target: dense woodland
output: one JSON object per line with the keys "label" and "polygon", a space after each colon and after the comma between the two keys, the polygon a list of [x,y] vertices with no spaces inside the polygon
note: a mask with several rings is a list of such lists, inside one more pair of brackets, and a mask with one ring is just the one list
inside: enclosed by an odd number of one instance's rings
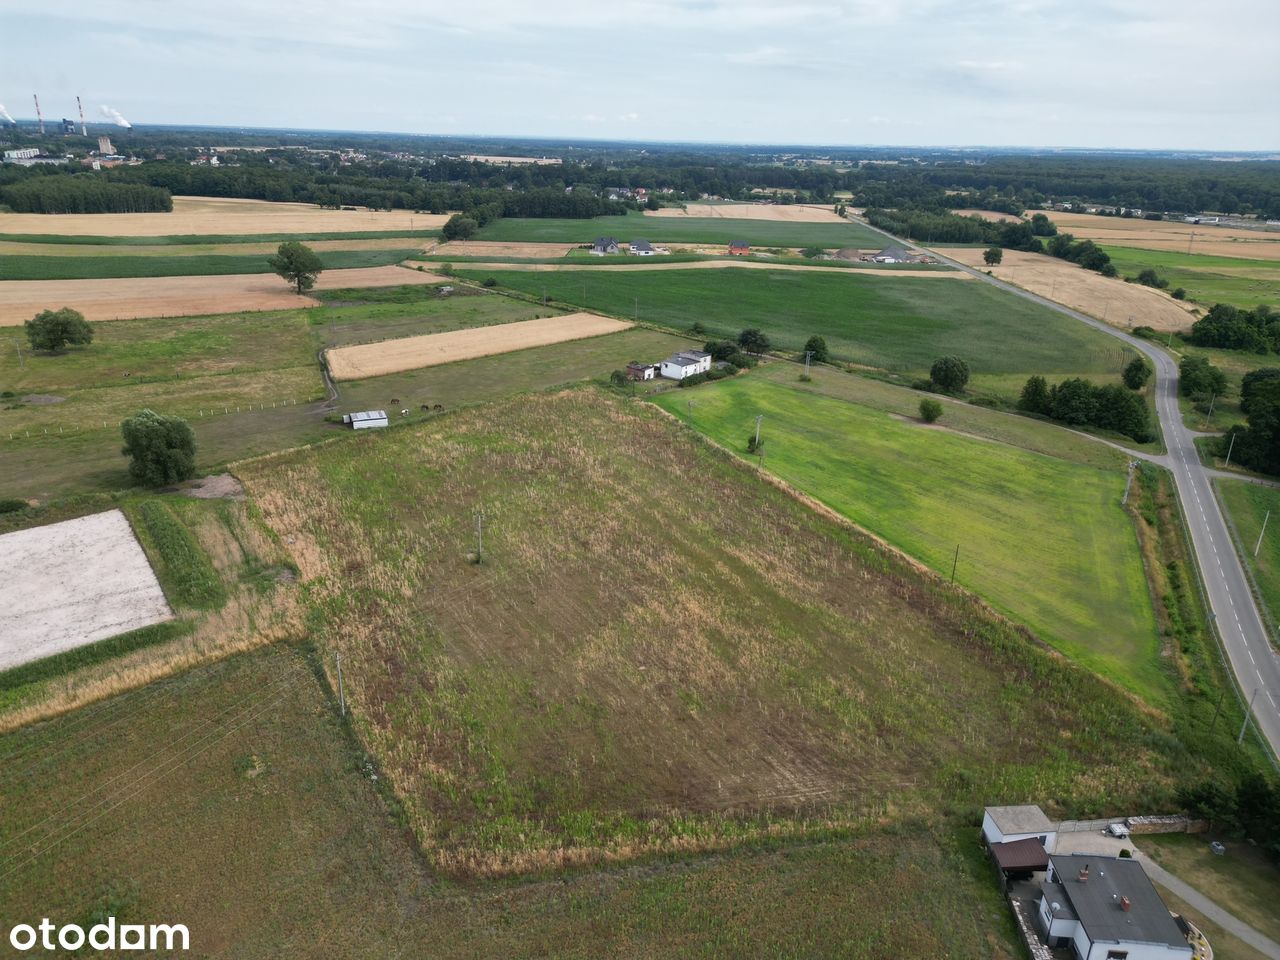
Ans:
{"label": "dense woodland", "polygon": [[[780,201],[831,202],[848,193],[861,206],[910,212],[913,223],[936,219],[925,227],[935,241],[992,242],[980,227],[945,219],[950,210],[974,205],[1016,213],[1049,201],[1093,203],[1172,212],[1212,211],[1280,218],[1280,165],[1250,158],[1231,163],[1149,154],[967,152],[900,148],[774,148],[577,142],[462,140],[388,135],[137,128],[112,131],[117,149],[148,161],[139,166],[114,168],[94,175],[105,181],[161,187],[176,195],[204,195],[420,210],[468,210],[498,202],[498,193],[537,198],[503,204],[508,216],[592,216],[610,210],[593,206],[608,189],[644,187],[680,201],[707,195],[740,199],[778,190]],[[93,138],[39,138],[28,127],[7,133],[10,144],[81,156],[97,145]],[[507,166],[461,160],[457,153],[559,156],[563,164]],[[0,168],[0,186],[68,174],[60,168]],[[220,167],[190,165],[210,144],[259,148],[222,154]],[[339,150],[362,152],[367,158],[350,163],[340,159]]]}
{"label": "dense woodland", "polygon": [[169,189],[144,184],[116,182],[88,173],[30,178],[0,188],[0,201],[15,212],[56,214],[77,213],[120,213],[167,212],[172,210],[172,199]]}

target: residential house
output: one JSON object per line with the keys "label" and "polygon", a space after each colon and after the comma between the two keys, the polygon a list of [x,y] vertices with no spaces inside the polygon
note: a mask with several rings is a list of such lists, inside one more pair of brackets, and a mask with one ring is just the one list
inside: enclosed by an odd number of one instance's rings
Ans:
{"label": "residential house", "polygon": [[706,373],[710,370],[712,359],[711,354],[701,351],[683,351],[675,354],[661,362],[660,369],[661,376],[668,379],[681,380],[694,375]]}
{"label": "residential house", "polygon": [[1077,960],[1191,960],[1193,952],[1185,934],[1156,891],[1141,864],[1133,859],[1076,854],[1050,856],[1047,878],[1041,885],[1041,895],[1037,905],[1037,920],[1050,948],[1071,947]]}
{"label": "residential house", "polygon": [[598,237],[589,251],[591,255],[598,256],[602,256],[616,254],[620,252],[620,246],[617,240],[611,237]]}
{"label": "residential house", "polygon": [[1056,825],[1048,819],[1038,805],[1016,805],[1012,806],[994,806],[985,808],[982,829],[983,840],[990,846],[1032,838],[1037,839],[1043,848],[1050,853],[1055,849],[1057,834]]}
{"label": "residential house", "polygon": [[630,255],[643,256],[653,256],[657,252],[651,243],[646,240],[634,240],[630,242],[628,252]]}
{"label": "residential house", "polygon": [[750,254],[751,248],[749,242],[738,240],[730,242],[728,248],[729,255],[740,256],[746,256]]}

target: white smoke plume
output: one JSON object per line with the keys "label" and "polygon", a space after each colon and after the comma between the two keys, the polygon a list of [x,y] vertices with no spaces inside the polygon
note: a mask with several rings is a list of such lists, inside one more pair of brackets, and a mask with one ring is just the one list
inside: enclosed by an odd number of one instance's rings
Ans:
{"label": "white smoke plume", "polygon": [[4,105],[0,103],[0,118],[12,124],[16,124],[16,122],[12,116],[8,112]]}
{"label": "white smoke plume", "polygon": [[117,126],[130,129],[132,125],[123,117],[120,112],[106,105],[102,105],[100,109],[103,115],[113,121]]}

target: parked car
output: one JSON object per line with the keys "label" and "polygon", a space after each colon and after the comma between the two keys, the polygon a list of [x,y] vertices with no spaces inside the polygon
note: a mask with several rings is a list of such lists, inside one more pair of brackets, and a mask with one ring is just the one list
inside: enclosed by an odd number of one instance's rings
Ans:
{"label": "parked car", "polygon": [[1225,845],[1218,841],[1213,841],[1210,845],[1211,851],[1216,855],[1223,855],[1226,851]]}
{"label": "parked car", "polygon": [[1122,823],[1113,823],[1108,826],[1104,832],[1108,835],[1116,838],[1125,839],[1129,837],[1130,833],[1128,826]]}

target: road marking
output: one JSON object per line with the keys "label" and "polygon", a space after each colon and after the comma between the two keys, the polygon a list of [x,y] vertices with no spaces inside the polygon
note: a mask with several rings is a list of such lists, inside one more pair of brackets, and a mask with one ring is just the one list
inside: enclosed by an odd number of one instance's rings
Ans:
{"label": "road marking", "polygon": [[1258,677],[1260,683],[1265,683],[1259,670],[1255,669],[1255,673]]}
{"label": "road marking", "polygon": [[1251,661],[1256,667],[1256,660],[1255,660],[1251,650],[1247,646],[1246,642],[1246,651],[1249,655]]}

